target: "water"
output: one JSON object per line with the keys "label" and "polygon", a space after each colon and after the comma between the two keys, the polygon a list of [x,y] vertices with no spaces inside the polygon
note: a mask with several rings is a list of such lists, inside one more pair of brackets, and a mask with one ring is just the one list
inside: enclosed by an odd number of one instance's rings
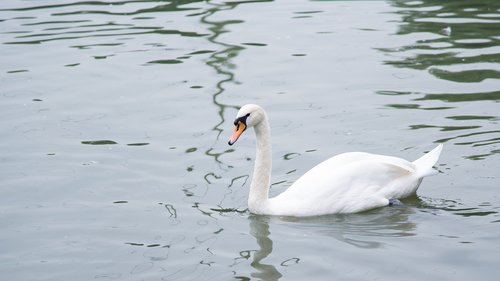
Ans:
{"label": "water", "polygon": [[[6,280],[338,280],[494,280],[499,273],[500,218],[499,177],[500,5],[495,1],[172,1],[83,1],[18,1],[0,3],[0,166],[0,276]],[[305,171],[329,155],[358,150],[393,155],[413,160],[439,143],[446,144],[437,168],[441,173],[424,181],[417,197],[405,200],[405,207],[379,209],[360,214],[327,216],[305,219],[253,216],[245,209],[254,152],[253,134],[246,134],[233,148],[226,145],[238,106],[252,101],[266,107],[272,122],[274,158],[272,195],[280,193]]]}

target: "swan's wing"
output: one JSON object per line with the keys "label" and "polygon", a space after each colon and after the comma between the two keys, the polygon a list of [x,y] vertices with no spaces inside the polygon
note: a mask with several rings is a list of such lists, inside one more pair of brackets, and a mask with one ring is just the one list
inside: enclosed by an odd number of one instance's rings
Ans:
{"label": "swan's wing", "polygon": [[357,152],[345,153],[331,158],[319,164],[307,172],[294,183],[287,191],[300,190],[304,190],[308,192],[320,193],[325,192],[330,194],[339,192],[344,193],[348,190],[353,189],[360,189],[365,190],[367,186],[384,186],[386,182],[396,178],[413,174],[416,170],[414,164],[401,158]]}
{"label": "swan's wing", "polygon": [[369,209],[388,205],[388,199],[404,197],[415,191],[419,184],[414,182],[418,179],[414,178],[415,168],[412,163],[399,158],[363,153],[357,153],[353,155],[343,155],[339,158],[334,157],[321,163],[306,173],[284,192],[273,199],[281,208],[308,209],[308,214],[343,213],[357,212]]}

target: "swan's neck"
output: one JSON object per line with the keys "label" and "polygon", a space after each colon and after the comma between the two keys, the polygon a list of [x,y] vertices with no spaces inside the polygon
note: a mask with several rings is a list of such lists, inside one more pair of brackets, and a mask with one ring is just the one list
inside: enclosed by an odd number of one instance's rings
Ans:
{"label": "swan's neck", "polygon": [[254,169],[248,201],[249,210],[253,213],[263,213],[267,207],[271,173],[272,167],[271,137],[269,124],[266,117],[259,124],[255,126],[256,142],[256,156]]}

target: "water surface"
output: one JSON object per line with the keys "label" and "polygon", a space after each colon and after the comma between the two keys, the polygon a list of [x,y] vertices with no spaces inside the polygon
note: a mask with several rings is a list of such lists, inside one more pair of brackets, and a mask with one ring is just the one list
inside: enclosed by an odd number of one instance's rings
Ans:
{"label": "water surface", "polygon": [[[289,1],[16,1],[0,3],[0,140],[0,276],[6,280],[336,280],[492,280],[499,274],[500,216],[499,180],[500,6],[496,1]],[[252,102],[266,107],[272,122],[274,163],[271,195],[276,195],[292,184],[301,174],[326,157],[347,151],[365,151],[415,159],[441,142],[445,147],[437,168],[441,174],[423,181],[417,197],[407,199],[404,207],[379,209],[363,213],[298,219],[250,215],[245,206],[254,157],[254,136],[246,133],[233,148],[226,145],[238,106]]]}

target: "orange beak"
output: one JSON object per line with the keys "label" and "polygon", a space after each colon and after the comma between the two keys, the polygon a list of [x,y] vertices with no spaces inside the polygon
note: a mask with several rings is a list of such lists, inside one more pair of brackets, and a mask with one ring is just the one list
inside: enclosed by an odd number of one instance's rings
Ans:
{"label": "orange beak", "polygon": [[242,133],[246,130],[246,126],[243,122],[239,121],[238,121],[233,132],[233,133],[228,142],[229,145],[233,145],[238,139]]}

